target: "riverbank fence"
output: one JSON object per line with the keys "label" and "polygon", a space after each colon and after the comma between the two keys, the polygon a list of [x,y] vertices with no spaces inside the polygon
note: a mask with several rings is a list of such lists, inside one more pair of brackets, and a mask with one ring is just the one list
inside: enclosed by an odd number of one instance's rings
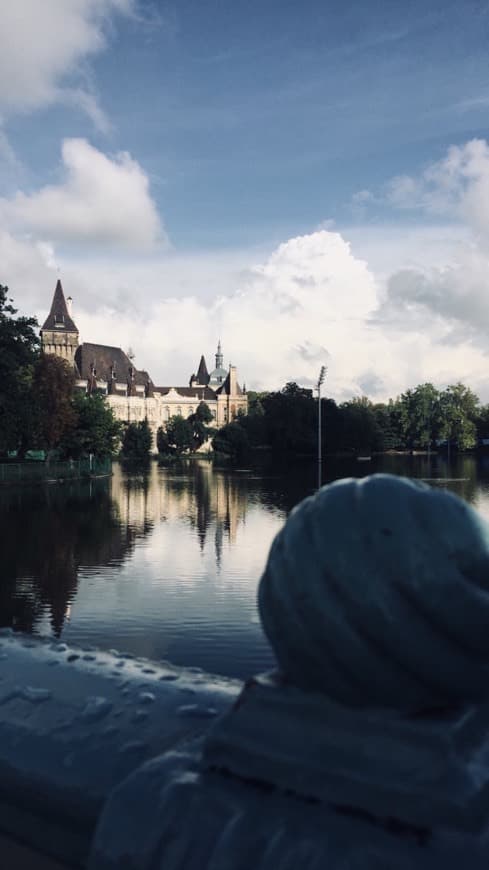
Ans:
{"label": "riverbank fence", "polygon": [[57,461],[42,461],[11,463],[0,463],[0,484],[8,484],[38,482],[48,482],[72,479],[76,479],[110,475],[112,463],[111,457],[99,458],[91,457],[77,460]]}

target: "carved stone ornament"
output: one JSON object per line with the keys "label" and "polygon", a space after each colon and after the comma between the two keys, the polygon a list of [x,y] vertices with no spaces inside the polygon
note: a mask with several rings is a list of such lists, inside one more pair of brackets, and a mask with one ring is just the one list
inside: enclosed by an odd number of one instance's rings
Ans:
{"label": "carved stone ornament", "polygon": [[333,483],[299,504],[273,542],[259,590],[259,610],[263,625],[284,675],[298,687],[316,690],[350,707],[386,707],[415,712],[467,702],[479,702],[489,697],[489,529],[480,516],[456,496],[414,481],[387,475],[376,475],[362,480],[347,479]]}

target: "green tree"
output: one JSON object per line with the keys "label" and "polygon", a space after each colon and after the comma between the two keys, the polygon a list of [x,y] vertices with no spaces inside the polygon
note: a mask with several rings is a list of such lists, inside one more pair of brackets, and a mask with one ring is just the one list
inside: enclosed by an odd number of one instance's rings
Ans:
{"label": "green tree", "polygon": [[125,460],[136,463],[143,463],[148,461],[150,457],[152,445],[152,434],[148,421],[145,419],[141,421],[130,423],[125,430],[122,445],[122,455]]}
{"label": "green tree", "polygon": [[342,447],[351,450],[360,451],[369,453],[383,448],[383,434],[379,426],[374,406],[367,397],[356,397],[340,406],[342,429]]}
{"label": "green tree", "polygon": [[266,420],[266,434],[267,440],[277,451],[313,454],[316,449],[317,403],[314,399],[311,390],[301,388],[296,383],[290,382],[279,392],[270,393],[261,400]]}
{"label": "green tree", "polygon": [[427,449],[439,436],[443,413],[440,402],[440,392],[430,383],[424,383],[411,390],[407,390],[398,400],[398,419],[402,440],[407,448],[422,448]]}
{"label": "green tree", "polygon": [[101,458],[115,455],[118,451],[122,436],[123,424],[115,418],[112,410],[107,404],[103,396],[99,394],[87,395],[81,392],[76,392],[72,399],[72,404],[75,414],[75,419],[72,427],[65,432],[60,443],[60,449],[63,455],[73,458],[85,457],[91,454]]}
{"label": "green tree", "polygon": [[479,412],[479,400],[476,394],[469,388],[460,382],[449,386],[440,394],[440,415],[441,419],[440,432],[440,438],[447,441],[448,445],[453,445],[458,450],[466,450],[475,446],[477,439],[476,423]]}
{"label": "green tree", "polygon": [[37,438],[37,446],[49,452],[58,447],[64,435],[76,425],[76,413],[72,403],[75,380],[74,371],[67,361],[50,354],[42,354],[34,366],[32,383],[33,413],[36,422]]}
{"label": "green tree", "polygon": [[240,461],[247,455],[249,448],[249,443],[246,431],[239,422],[233,421],[220,429],[213,438],[212,445],[215,452],[220,453],[234,460]]}
{"label": "green tree", "polygon": [[478,438],[489,439],[489,405],[484,405],[479,407],[476,420],[475,420]]}
{"label": "green tree", "polygon": [[8,288],[0,284],[0,453],[17,450],[22,454],[30,447],[33,435],[32,395],[31,390],[33,367],[39,354],[39,340],[35,331],[37,324],[36,318],[16,317],[17,312],[8,296]]}
{"label": "green tree", "polygon": [[169,447],[172,453],[179,455],[184,452],[191,450],[193,446],[193,431],[190,422],[179,415],[170,418],[167,424],[166,429]]}
{"label": "green tree", "polygon": [[157,431],[157,449],[159,454],[164,455],[168,454],[170,452],[170,448],[168,436],[166,431],[161,425]]}
{"label": "green tree", "polygon": [[257,415],[262,417],[264,414],[263,400],[269,395],[269,392],[265,392],[247,391],[248,405],[248,415],[251,416]]}
{"label": "green tree", "polygon": [[198,450],[204,444],[215,431],[207,425],[213,420],[212,413],[206,403],[202,401],[197,408],[196,412],[188,417],[188,422],[192,431],[192,450]]}

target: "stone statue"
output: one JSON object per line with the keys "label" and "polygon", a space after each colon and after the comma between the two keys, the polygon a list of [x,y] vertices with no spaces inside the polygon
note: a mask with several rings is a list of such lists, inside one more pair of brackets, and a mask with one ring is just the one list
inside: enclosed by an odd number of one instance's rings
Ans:
{"label": "stone statue", "polygon": [[231,709],[218,718],[206,735],[143,765],[114,791],[102,815],[92,853],[91,870],[150,870],[340,870],[424,870],[489,866],[489,530],[476,512],[455,496],[402,478],[378,475],[362,480],[344,480],[325,487],[295,508],[273,543],[259,590],[259,609],[263,626],[277,657],[278,671],[249,680]]}

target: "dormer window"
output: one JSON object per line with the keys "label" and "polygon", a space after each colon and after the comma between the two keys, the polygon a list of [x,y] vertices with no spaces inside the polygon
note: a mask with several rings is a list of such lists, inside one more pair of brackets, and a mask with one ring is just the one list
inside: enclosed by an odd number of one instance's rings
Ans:
{"label": "dormer window", "polygon": [[60,314],[55,314],[54,317],[55,327],[60,327],[64,326],[65,320],[64,315]]}

